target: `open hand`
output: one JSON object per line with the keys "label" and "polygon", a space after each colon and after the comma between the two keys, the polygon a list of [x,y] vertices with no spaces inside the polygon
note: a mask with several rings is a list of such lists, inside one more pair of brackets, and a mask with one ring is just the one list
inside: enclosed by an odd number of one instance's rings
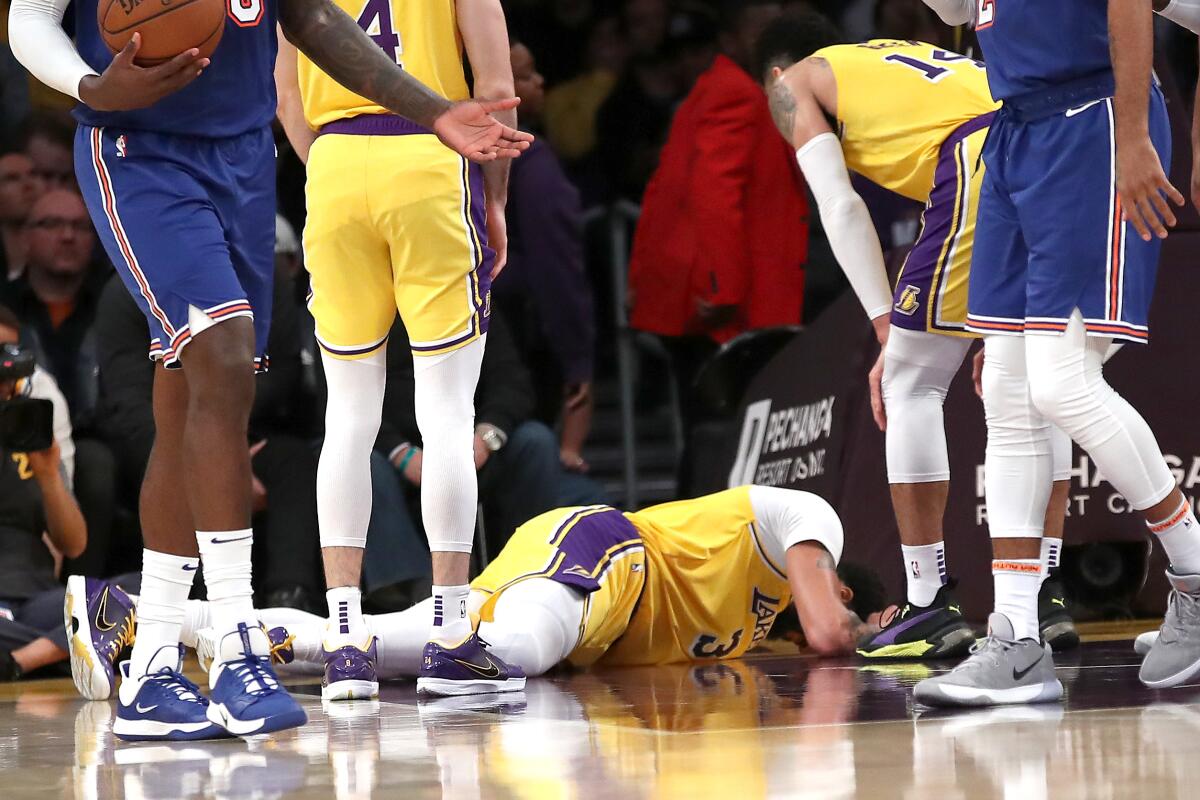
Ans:
{"label": "open hand", "polygon": [[471,100],[455,103],[433,122],[433,131],[445,145],[473,161],[482,163],[501,158],[515,158],[528,148],[533,139],[532,135],[506,126],[490,115],[496,112],[514,109],[521,103],[517,97],[497,101]]}
{"label": "open hand", "polygon": [[1117,189],[1124,218],[1132,224],[1143,240],[1150,241],[1153,235],[1164,239],[1167,235],[1167,228],[1175,225],[1177,219],[1166,199],[1178,206],[1184,205],[1184,197],[1168,180],[1158,156],[1148,135],[1143,134],[1125,139],[1119,138],[1117,148]]}
{"label": "open hand", "polygon": [[199,58],[199,50],[193,48],[160,65],[145,67],[137,66],[135,59],[141,45],[141,33],[135,33],[125,47],[119,52],[101,75],[86,76],[79,84],[80,98],[89,107],[98,111],[121,111],[146,107],[183,88],[197,78],[210,63],[210,58]]}

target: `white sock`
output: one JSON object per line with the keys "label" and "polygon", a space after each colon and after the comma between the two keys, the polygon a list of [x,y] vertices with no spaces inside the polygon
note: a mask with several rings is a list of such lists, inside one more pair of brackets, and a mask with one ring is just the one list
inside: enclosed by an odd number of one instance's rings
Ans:
{"label": "white sock", "polygon": [[470,590],[469,584],[453,586],[433,586],[433,623],[429,638],[450,645],[456,645],[470,635],[473,631],[467,609],[467,602]]}
{"label": "white sock", "polygon": [[[152,663],[160,667],[155,657],[163,647],[178,646],[185,615],[185,607],[199,563],[198,558],[177,556],[145,549],[143,553],[142,587],[137,608],[137,623],[135,643],[130,658],[130,676],[138,679],[148,672]],[[123,701],[132,702],[139,681],[131,681],[128,696],[123,692],[121,696]]]}
{"label": "white sock", "polygon": [[196,535],[203,564],[212,624],[220,636],[235,630],[240,622],[252,627],[259,625],[253,605],[252,574],[251,560],[253,537],[252,529],[212,532],[198,531]]}
{"label": "white sock", "polygon": [[1043,566],[1043,580],[1048,575],[1050,570],[1056,569],[1059,565],[1062,546],[1062,539],[1048,536],[1044,536],[1041,543],[1041,554],[1040,558]]}
{"label": "white sock", "polygon": [[356,587],[336,587],[327,590],[328,617],[325,633],[325,643],[331,650],[348,645],[364,646],[370,636],[361,612],[361,590]]}
{"label": "white sock", "polygon": [[198,632],[213,625],[208,603],[200,600],[188,600],[185,606],[185,615],[180,635],[180,642],[189,647],[195,648],[198,638]]}
{"label": "white sock", "polygon": [[938,591],[946,583],[945,554],[944,542],[940,541],[929,545],[914,546],[902,545],[907,583],[907,599],[912,605],[925,607],[932,603]]}
{"label": "white sock", "polygon": [[1189,502],[1185,498],[1180,506],[1165,520],[1153,524],[1147,523],[1150,530],[1162,545],[1168,557],[1173,571],[1178,574],[1189,575],[1200,574],[1200,526]]}
{"label": "white sock", "polygon": [[1005,615],[1011,621],[1017,639],[1039,639],[1038,599],[1043,573],[1042,562],[1037,559],[995,559],[992,563],[994,586],[994,611]]}

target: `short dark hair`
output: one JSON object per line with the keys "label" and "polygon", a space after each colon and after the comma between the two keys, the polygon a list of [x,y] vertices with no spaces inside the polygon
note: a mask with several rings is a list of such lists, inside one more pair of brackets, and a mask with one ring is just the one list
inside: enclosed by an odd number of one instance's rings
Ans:
{"label": "short dark hair", "polygon": [[768,25],[758,40],[753,64],[756,79],[764,80],[772,67],[786,68],[812,55],[819,50],[842,42],[842,37],[836,25],[820,13],[802,9],[786,13]]}
{"label": "short dark hair", "polygon": [[0,305],[0,327],[8,327],[19,333],[22,327],[18,316],[10,309],[4,305]]}
{"label": "short dark hair", "polygon": [[849,606],[862,620],[866,620],[870,614],[884,610],[887,606],[886,591],[881,580],[874,571],[862,565],[848,561],[842,561],[837,568],[838,577],[854,594]]}

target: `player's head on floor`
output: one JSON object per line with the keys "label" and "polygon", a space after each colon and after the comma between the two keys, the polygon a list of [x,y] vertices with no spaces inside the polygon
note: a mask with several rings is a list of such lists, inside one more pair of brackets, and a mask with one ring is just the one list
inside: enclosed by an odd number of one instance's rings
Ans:
{"label": "player's head on floor", "polygon": [[[860,619],[867,620],[870,615],[881,612],[888,606],[886,590],[880,578],[872,569],[857,563],[843,560],[838,566],[837,571],[840,586],[841,598],[845,606],[856,614]],[[772,638],[783,638],[799,643],[805,643],[804,634],[794,605],[790,604],[778,614],[770,634]]]}
{"label": "player's head on floor", "polygon": [[822,14],[813,10],[801,9],[783,14],[767,25],[757,40],[753,62],[754,78],[769,84],[772,77],[772,70],[777,67],[783,70],[809,57],[819,50],[842,42],[843,38],[837,26]]}

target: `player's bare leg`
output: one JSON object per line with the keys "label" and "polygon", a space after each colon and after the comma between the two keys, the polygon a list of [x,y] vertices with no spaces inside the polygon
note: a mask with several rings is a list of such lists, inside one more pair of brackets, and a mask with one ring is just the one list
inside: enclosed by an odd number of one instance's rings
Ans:
{"label": "player's bare leg", "polygon": [[372,507],[370,457],[380,425],[386,380],[387,343],[359,359],[342,359],[322,350],[322,360],[329,387],[326,415],[326,435],[319,462],[317,480],[318,515],[327,593],[328,614],[321,651],[326,666],[321,696],[328,700],[367,699],[378,695],[376,647],[362,615],[360,582],[363,556]]}
{"label": "player's bare leg", "polygon": [[266,733],[303,724],[307,717],[293,699],[279,686],[269,662],[270,645],[253,609],[252,590],[251,468],[247,437],[248,423],[255,390],[254,378],[255,338],[252,320],[241,316],[216,324],[194,308],[189,321],[193,338],[180,355],[187,378],[187,420],[183,436],[181,475],[204,570],[214,629],[221,638],[209,678],[212,699],[207,716],[235,735]]}

